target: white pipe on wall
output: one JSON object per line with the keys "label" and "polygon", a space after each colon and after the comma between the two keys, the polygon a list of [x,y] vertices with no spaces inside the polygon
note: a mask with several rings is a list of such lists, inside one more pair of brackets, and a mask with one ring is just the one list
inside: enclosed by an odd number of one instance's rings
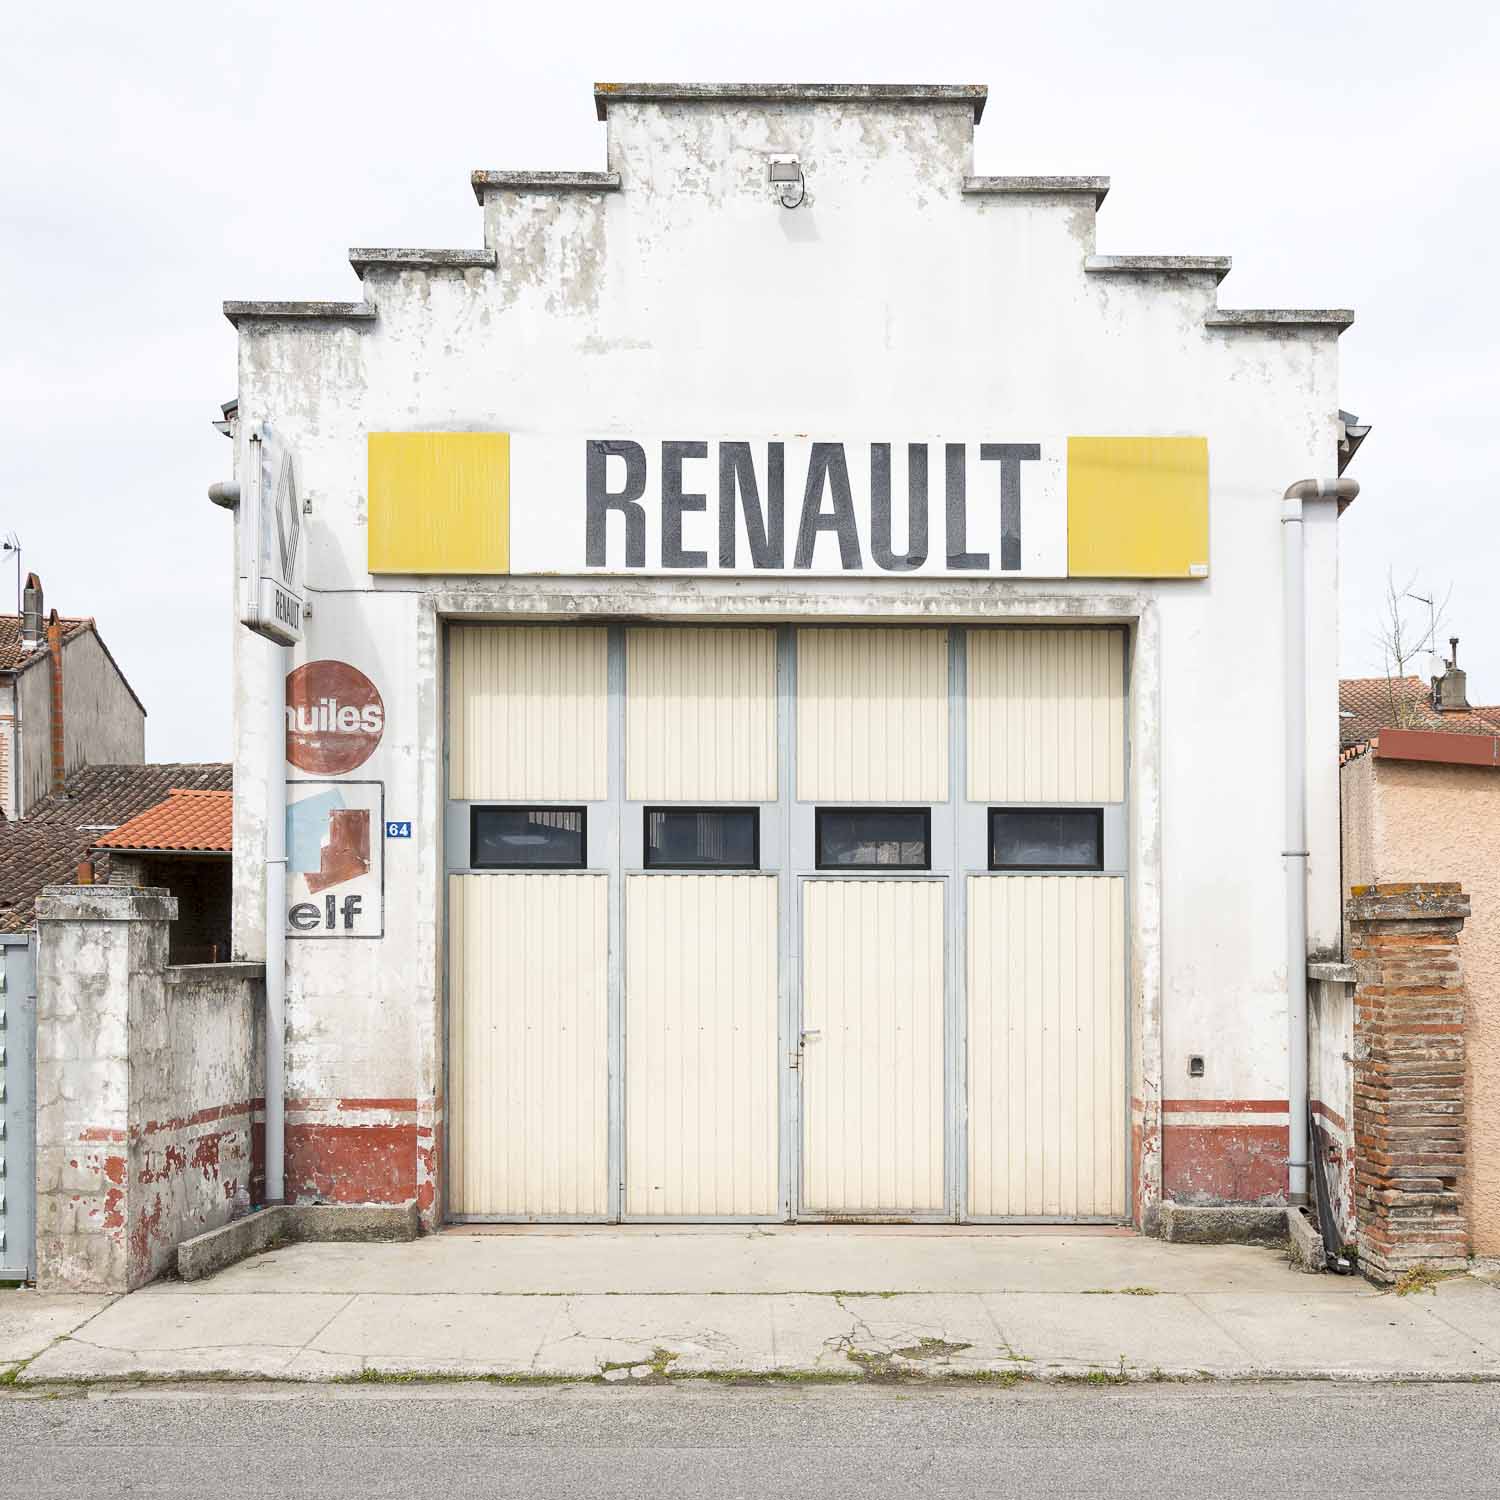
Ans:
{"label": "white pipe on wall", "polygon": [[287,851],[286,846],[286,779],[284,775],[286,648],[270,644],[272,677],[268,699],[266,869],[265,889],[266,1011],[265,1052],[265,1202],[278,1203],[284,1201],[285,1123],[285,952]]}
{"label": "white pipe on wall", "polygon": [[[1307,982],[1307,712],[1306,631],[1303,501],[1316,498],[1333,498],[1347,503],[1359,493],[1359,485],[1351,479],[1298,481],[1284,493],[1281,517],[1284,585],[1285,801],[1284,848],[1286,952],[1289,1043],[1289,1125],[1288,1202],[1301,1206],[1308,1201],[1309,1136]],[[1335,755],[1337,746],[1329,746],[1326,753]]]}

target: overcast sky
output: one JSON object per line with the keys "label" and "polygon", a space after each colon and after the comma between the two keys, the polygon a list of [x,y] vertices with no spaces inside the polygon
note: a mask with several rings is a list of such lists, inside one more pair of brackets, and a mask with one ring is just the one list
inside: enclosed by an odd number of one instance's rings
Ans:
{"label": "overcast sky", "polygon": [[[1101,173],[1114,181],[1099,221],[1100,253],[1231,253],[1236,267],[1219,291],[1224,306],[1353,306],[1359,321],[1342,339],[1342,404],[1375,427],[1352,470],[1364,492],[1342,521],[1344,672],[1379,673],[1375,630],[1388,569],[1445,593],[1474,702],[1500,702],[1496,501],[1500,498],[1494,318],[1483,277],[1492,273],[1500,174],[1497,20],[1490,4],[1027,4],[667,4],[534,6],[370,0],[108,6],[54,1],[6,6],[0,32],[0,532],[14,531],[60,612],[91,615],[147,707],[149,759],[216,759],[230,756],[230,519],[205,499],[206,484],[230,473],[230,445],[208,425],[235,390],[235,335],[218,310],[223,298],[358,298],[348,246],[475,246],[482,226],[466,177],[472,168],[603,168],[605,127],[594,120],[593,80],[986,82],[992,91],[975,150],[979,173]],[[11,608],[12,573],[0,565],[0,606]]]}

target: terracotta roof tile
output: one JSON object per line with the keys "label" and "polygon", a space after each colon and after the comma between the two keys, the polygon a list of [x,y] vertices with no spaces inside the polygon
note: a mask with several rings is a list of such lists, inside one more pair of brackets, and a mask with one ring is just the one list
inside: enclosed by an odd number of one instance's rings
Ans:
{"label": "terracotta roof tile", "polygon": [[[86,767],[68,779],[62,791],[37,802],[22,821],[0,822],[0,931],[23,931],[33,924],[35,898],[46,884],[71,884],[78,865],[102,837],[168,798],[174,790],[231,790],[233,769],[227,764],[158,764]],[[96,879],[102,882],[109,879],[109,851],[102,851],[95,857]]]}
{"label": "terracotta roof tile", "polygon": [[[43,642],[40,648],[23,652],[21,642],[22,616],[0,614],[0,671],[15,671],[35,660],[46,656],[45,619]],[[60,618],[59,622],[63,628],[63,637],[65,641],[85,630],[96,628],[92,618]]]}
{"label": "terracotta roof tile", "polygon": [[1433,707],[1430,685],[1414,675],[1394,678],[1343,679],[1340,684],[1340,750],[1364,744],[1383,728],[1440,730],[1452,733],[1500,734],[1500,706],[1474,706],[1466,710],[1440,711]]}
{"label": "terracotta roof tile", "polygon": [[173,788],[166,800],[131,819],[97,841],[95,848],[122,850],[171,850],[189,852],[232,852],[233,791]]}

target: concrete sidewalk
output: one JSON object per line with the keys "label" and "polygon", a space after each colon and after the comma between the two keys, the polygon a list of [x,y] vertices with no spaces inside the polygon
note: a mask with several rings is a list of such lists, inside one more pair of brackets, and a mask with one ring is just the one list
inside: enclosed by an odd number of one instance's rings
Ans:
{"label": "concrete sidewalk", "polygon": [[1500,1288],[1474,1275],[1440,1282],[1432,1291],[1401,1297],[1355,1279],[1299,1275],[1275,1249],[1171,1245],[1117,1231],[1034,1232],[943,1228],[655,1228],[455,1231],[405,1244],[298,1244],[269,1252],[198,1283],[161,1282],[120,1300],[0,1293],[0,1366],[15,1383],[216,1376],[313,1380],[412,1376],[614,1380],[713,1375],[852,1379],[906,1375],[996,1378],[1303,1378],[1500,1380]]}

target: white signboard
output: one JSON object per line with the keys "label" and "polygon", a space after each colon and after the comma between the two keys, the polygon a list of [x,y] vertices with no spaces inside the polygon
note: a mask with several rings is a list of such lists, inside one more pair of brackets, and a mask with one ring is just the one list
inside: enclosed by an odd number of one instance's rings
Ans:
{"label": "white signboard", "polygon": [[288,937],[342,939],[383,936],[383,847],[384,825],[383,784],[377,781],[318,780],[287,783],[286,832],[287,866],[286,891],[286,929]]}
{"label": "white signboard", "polygon": [[294,645],[302,639],[304,539],[302,533],[302,507],[292,453],[266,425],[250,430],[240,520],[242,622],[255,632],[283,645]]}
{"label": "white signboard", "polygon": [[515,574],[662,573],[812,576],[896,576],[1061,577],[1067,574],[1067,439],[1030,436],[820,439],[815,434],[780,438],[591,438],[528,433],[512,435],[510,459],[510,571]]}

